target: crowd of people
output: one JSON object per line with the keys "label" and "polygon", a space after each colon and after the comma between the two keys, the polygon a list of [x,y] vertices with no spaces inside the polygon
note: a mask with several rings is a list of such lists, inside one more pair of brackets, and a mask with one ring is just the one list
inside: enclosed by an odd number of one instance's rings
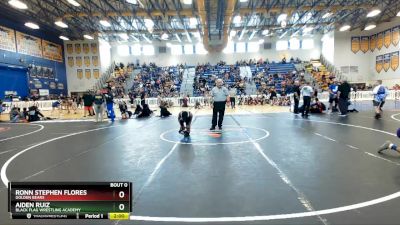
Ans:
{"label": "crowd of people", "polygon": [[156,97],[160,96],[165,97],[175,97],[179,96],[180,85],[182,82],[183,77],[184,65],[173,66],[169,67],[158,67],[154,62],[149,64],[144,64],[140,67],[140,71],[134,78],[133,84],[129,92],[130,97],[138,96],[139,94],[143,92],[149,97]]}

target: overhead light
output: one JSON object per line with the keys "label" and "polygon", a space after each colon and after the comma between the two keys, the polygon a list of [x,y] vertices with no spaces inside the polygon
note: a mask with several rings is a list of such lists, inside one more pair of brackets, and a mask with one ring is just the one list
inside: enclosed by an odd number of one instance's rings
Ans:
{"label": "overhead light", "polygon": [[329,17],[333,14],[330,12],[325,13],[322,17],[324,19]]}
{"label": "overhead light", "polygon": [[375,28],[376,28],[376,24],[369,24],[363,29],[365,30],[369,31],[367,30],[371,30]]}
{"label": "overhead light", "polygon": [[148,38],[147,38],[145,34],[142,34],[142,36],[147,42],[151,44],[153,42]]}
{"label": "overhead light", "polygon": [[183,0],[183,3],[188,5],[191,4],[192,4],[192,0]]}
{"label": "overhead light", "polygon": [[109,21],[102,19],[104,20],[100,20],[99,22],[102,26],[106,27],[110,27],[111,25]]}
{"label": "overhead light", "polygon": [[367,17],[374,17],[380,14],[381,12],[381,10],[379,9],[374,9],[370,11],[367,15]]}
{"label": "overhead light", "polygon": [[400,17],[400,11],[399,11],[396,16],[399,17]]}
{"label": "overhead light", "polygon": [[269,34],[269,30],[267,29],[262,31],[262,35],[264,35],[264,36]]}
{"label": "overhead light", "polygon": [[126,41],[127,39],[128,41],[129,37],[126,33],[121,33],[119,34],[120,38],[121,38]]}
{"label": "overhead light", "polygon": [[28,22],[24,24],[26,26],[32,29],[39,29],[40,28],[37,24],[30,22]]}
{"label": "overhead light", "polygon": [[67,0],[68,2],[74,6],[79,7],[80,5],[77,1],[73,0]]}
{"label": "overhead light", "polygon": [[149,19],[144,19],[144,23],[147,29],[153,29],[154,25],[154,24],[153,20]]}
{"label": "overhead light", "polygon": [[241,3],[247,2],[249,0],[240,0]]}
{"label": "overhead light", "polygon": [[125,1],[131,4],[135,4],[134,5],[138,4],[137,0],[127,0]]}
{"label": "overhead light", "polygon": [[307,27],[303,29],[303,32],[306,33],[310,32],[315,28],[311,27]]}
{"label": "overhead light", "polygon": [[351,27],[350,25],[344,25],[339,29],[341,32],[349,30]]}
{"label": "overhead light", "polygon": [[241,22],[241,16],[239,15],[235,16],[233,19],[233,23],[235,23],[236,24]]}
{"label": "overhead light", "polygon": [[24,3],[18,0],[11,0],[7,2],[13,7],[20,9],[28,9],[27,5]]}
{"label": "overhead light", "polygon": [[85,33],[84,38],[91,40],[95,39],[91,36],[86,34]]}
{"label": "overhead light", "polygon": [[189,23],[191,27],[192,26],[193,28],[193,26],[197,26],[198,23],[197,18],[193,17],[189,19]]}
{"label": "overhead light", "polygon": [[71,40],[67,37],[63,36],[59,36],[59,38],[66,41]]}
{"label": "overhead light", "polygon": [[286,20],[282,20],[284,21],[281,21],[281,27],[284,28],[288,25],[287,24]]}
{"label": "overhead light", "polygon": [[255,29],[250,36],[248,40],[249,40],[249,41],[253,39],[254,36],[257,32]]}
{"label": "overhead light", "polygon": [[181,42],[182,42],[178,34],[175,33],[175,35],[178,41]]}
{"label": "overhead light", "polygon": [[68,25],[62,21],[60,20],[59,20],[55,22],[55,26],[56,25],[62,28],[68,28]]}
{"label": "overhead light", "polygon": [[278,24],[279,23],[286,20],[287,18],[287,14],[280,14],[277,19]]}
{"label": "overhead light", "polygon": [[167,33],[163,33],[161,36],[161,39],[166,40],[170,37],[169,36]]}

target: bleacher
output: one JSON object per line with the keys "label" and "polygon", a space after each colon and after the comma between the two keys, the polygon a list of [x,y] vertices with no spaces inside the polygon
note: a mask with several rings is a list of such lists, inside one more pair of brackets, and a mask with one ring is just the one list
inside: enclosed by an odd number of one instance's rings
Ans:
{"label": "bleacher", "polygon": [[154,67],[149,66],[145,67],[140,67],[140,71],[141,77],[142,82],[145,83],[152,80],[156,80],[161,76],[159,75],[166,72],[171,75],[172,81],[176,81],[172,84],[176,86],[175,90],[179,93],[180,92],[181,84],[177,78],[179,78],[179,68],[175,66],[165,67]]}
{"label": "bleacher", "polygon": [[[292,63],[270,63],[272,64],[252,65],[250,66],[251,72],[252,70],[252,75],[255,76],[260,73],[264,73],[266,77],[272,77],[272,78],[274,82],[274,87],[279,93],[282,89],[282,81],[284,81],[284,78],[279,76],[277,77],[273,75],[292,74],[292,72],[296,70],[295,65]],[[262,85],[260,84],[256,84],[256,88],[258,89]],[[273,87],[271,86],[269,85],[269,87]]]}
{"label": "bleacher", "polygon": [[321,89],[325,91],[328,90],[328,87],[330,83],[330,79],[328,78],[334,78],[334,74],[331,74],[323,64],[318,60],[311,60],[309,65],[305,67],[307,71],[311,74],[318,84]]}

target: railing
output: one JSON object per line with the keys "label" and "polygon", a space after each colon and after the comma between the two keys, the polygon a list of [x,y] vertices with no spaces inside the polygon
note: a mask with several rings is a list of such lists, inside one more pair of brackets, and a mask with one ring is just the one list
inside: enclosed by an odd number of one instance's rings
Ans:
{"label": "railing", "polygon": [[102,89],[106,83],[107,80],[109,80],[113,73],[116,65],[114,61],[110,66],[101,76],[97,81],[93,87],[94,91]]}
{"label": "railing", "polygon": [[[54,101],[50,100],[40,101],[8,102],[4,102],[7,108],[5,111],[8,112],[11,107],[27,108],[34,105],[38,106],[42,110],[52,110],[52,104],[55,100]],[[351,92],[350,97],[350,101],[369,101],[373,99],[372,91],[359,91],[357,92]],[[400,91],[390,90],[386,100],[393,100],[397,101],[400,97]],[[159,98],[145,98],[145,103],[152,107],[157,107],[159,104]],[[189,104],[194,105],[197,101],[204,105],[206,99],[203,97],[189,97]],[[164,98],[163,100],[169,101],[173,103],[173,106],[180,106],[180,101],[181,103],[182,98],[178,98]],[[326,102],[329,98],[329,92],[318,93],[318,98],[322,101]],[[135,104],[140,104],[141,100],[139,99],[135,99]],[[129,99],[120,99],[128,102],[129,102]],[[258,95],[253,95],[251,97],[255,97]],[[114,105],[117,107],[117,104]],[[246,96],[246,98],[250,96]]]}
{"label": "railing", "polygon": [[351,81],[348,79],[350,78],[346,76],[338,69],[331,63],[321,54],[320,56],[320,60],[323,65],[325,65],[326,69],[330,72],[335,75],[336,79],[336,80],[341,81],[347,79],[345,80]]}

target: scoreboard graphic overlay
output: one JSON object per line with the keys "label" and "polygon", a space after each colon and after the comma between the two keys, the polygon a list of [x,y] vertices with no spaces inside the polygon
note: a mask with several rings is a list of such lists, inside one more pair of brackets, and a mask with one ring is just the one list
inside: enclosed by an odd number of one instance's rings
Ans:
{"label": "scoreboard graphic overlay", "polygon": [[132,211],[132,182],[35,182],[10,182],[8,188],[8,194],[9,202],[8,209],[12,219],[98,219],[125,220],[129,219],[130,214]]}

